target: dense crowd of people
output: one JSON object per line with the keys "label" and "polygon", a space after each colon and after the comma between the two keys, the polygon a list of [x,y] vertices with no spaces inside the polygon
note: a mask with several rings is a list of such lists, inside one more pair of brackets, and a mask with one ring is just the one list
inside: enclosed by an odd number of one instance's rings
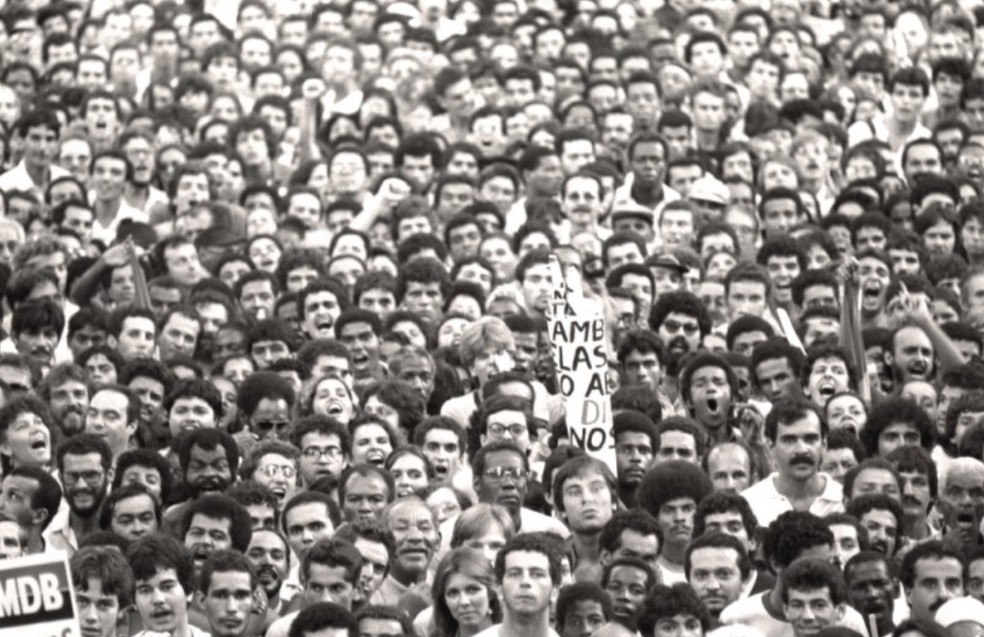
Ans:
{"label": "dense crowd of people", "polygon": [[[100,1],[8,2],[0,11],[0,338],[0,557],[68,554],[80,633],[86,637],[621,637],[981,637],[984,626],[984,4],[970,0],[713,0],[378,0]],[[612,448],[586,453],[580,412],[559,379],[558,350],[549,326],[560,271],[603,313],[604,333],[589,355],[608,364],[602,425]]]}

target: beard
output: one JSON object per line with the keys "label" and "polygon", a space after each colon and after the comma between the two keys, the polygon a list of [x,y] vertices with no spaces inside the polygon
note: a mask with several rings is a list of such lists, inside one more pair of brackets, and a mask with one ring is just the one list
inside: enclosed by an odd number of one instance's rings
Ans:
{"label": "beard", "polygon": [[73,406],[69,406],[60,417],[58,423],[62,432],[68,437],[84,431],[85,425],[84,414],[80,408]]}
{"label": "beard", "polygon": [[664,354],[666,358],[666,373],[672,376],[678,376],[683,366],[683,361],[691,351],[689,342],[684,336],[676,336],[670,340],[665,349]]}
{"label": "beard", "polygon": [[[72,513],[78,517],[87,519],[93,517],[99,510],[108,492],[108,483],[104,483],[97,491],[89,487],[75,488],[68,492],[67,502]],[[80,506],[76,504],[76,499],[81,495],[86,495],[91,497],[91,504],[84,506]]]}
{"label": "beard", "polygon": [[192,483],[187,483],[186,488],[191,499],[196,499],[204,493],[212,492],[213,493],[225,493],[231,482],[224,477],[216,477],[210,476],[208,477],[199,479]]}

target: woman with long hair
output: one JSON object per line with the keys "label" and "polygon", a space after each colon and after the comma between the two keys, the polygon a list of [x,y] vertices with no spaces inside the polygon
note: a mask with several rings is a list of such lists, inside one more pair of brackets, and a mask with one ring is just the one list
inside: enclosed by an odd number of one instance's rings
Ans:
{"label": "woman with long hair", "polygon": [[430,637],[471,637],[501,621],[501,610],[494,592],[494,574],[492,565],[481,552],[465,547],[453,549],[442,559],[437,568],[432,587],[433,617],[429,632]]}

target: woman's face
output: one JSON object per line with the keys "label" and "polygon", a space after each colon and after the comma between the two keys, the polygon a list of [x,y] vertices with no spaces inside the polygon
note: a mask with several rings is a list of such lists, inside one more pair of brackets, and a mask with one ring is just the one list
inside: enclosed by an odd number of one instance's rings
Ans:
{"label": "woman's face", "polygon": [[395,490],[397,498],[413,495],[415,491],[428,487],[428,478],[424,460],[411,453],[405,453],[394,462],[389,470],[395,482]]}
{"label": "woman's face", "polygon": [[490,562],[494,564],[497,554],[503,547],[507,541],[506,535],[504,529],[498,524],[492,524],[484,534],[465,540],[463,544],[465,546],[480,551]]}
{"label": "woman's face", "polygon": [[367,423],[357,428],[352,437],[352,464],[361,464],[365,463],[372,464],[382,467],[393,448],[388,433],[383,426],[372,423]]}
{"label": "woman's face", "polygon": [[312,406],[313,413],[331,417],[346,425],[351,421],[354,415],[355,409],[350,392],[342,380],[334,378],[326,378],[319,382],[314,391]]}
{"label": "woman's face", "polygon": [[275,273],[281,257],[282,252],[277,244],[272,239],[266,238],[262,238],[254,241],[250,244],[249,251],[249,256],[254,265],[258,270]]}
{"label": "woman's face", "polygon": [[984,226],[978,218],[969,218],[961,230],[961,242],[968,255],[972,255],[979,256],[984,254]]}
{"label": "woman's face", "polygon": [[455,494],[452,489],[445,487],[436,490],[427,497],[426,502],[431,509],[440,524],[451,518],[460,514],[462,510],[459,502]]}
{"label": "woman's face", "polygon": [[478,580],[457,571],[448,577],[444,594],[445,601],[451,614],[461,627],[478,628],[490,613],[490,600],[488,588]]}

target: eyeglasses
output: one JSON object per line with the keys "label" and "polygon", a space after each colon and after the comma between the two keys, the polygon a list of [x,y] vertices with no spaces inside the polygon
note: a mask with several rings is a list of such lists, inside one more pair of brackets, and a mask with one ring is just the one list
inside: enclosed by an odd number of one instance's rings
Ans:
{"label": "eyeglasses", "polygon": [[292,423],[289,421],[259,421],[254,423],[255,430],[269,432],[267,431],[275,430],[279,432],[289,428]]}
{"label": "eyeglasses", "polygon": [[688,335],[694,335],[698,333],[700,329],[698,323],[682,323],[674,319],[665,319],[662,325],[668,333],[673,334],[678,333],[681,329]]}
{"label": "eyeglasses", "polygon": [[500,424],[491,424],[487,427],[489,435],[496,437],[502,437],[507,431],[514,439],[522,436],[524,432],[528,431],[527,426],[519,424],[508,425],[508,427]]}
{"label": "eyeglasses", "polygon": [[71,472],[67,472],[63,474],[63,479],[66,484],[75,484],[82,480],[91,485],[99,484],[102,480],[104,475],[102,471],[86,471],[81,473]]}
{"label": "eyeglasses", "polygon": [[326,457],[329,459],[335,459],[341,456],[342,452],[340,448],[335,446],[320,448],[322,447],[310,446],[305,448],[302,452],[303,455],[306,459],[314,461],[320,460],[322,456]]}
{"label": "eyeglasses", "polygon": [[517,481],[524,480],[530,475],[527,469],[519,467],[487,467],[484,472],[486,478],[493,482],[498,482],[507,477]]}
{"label": "eyeglasses", "polygon": [[289,479],[294,478],[297,472],[294,467],[283,465],[271,465],[256,468],[268,477],[273,478],[282,474],[284,478]]}

